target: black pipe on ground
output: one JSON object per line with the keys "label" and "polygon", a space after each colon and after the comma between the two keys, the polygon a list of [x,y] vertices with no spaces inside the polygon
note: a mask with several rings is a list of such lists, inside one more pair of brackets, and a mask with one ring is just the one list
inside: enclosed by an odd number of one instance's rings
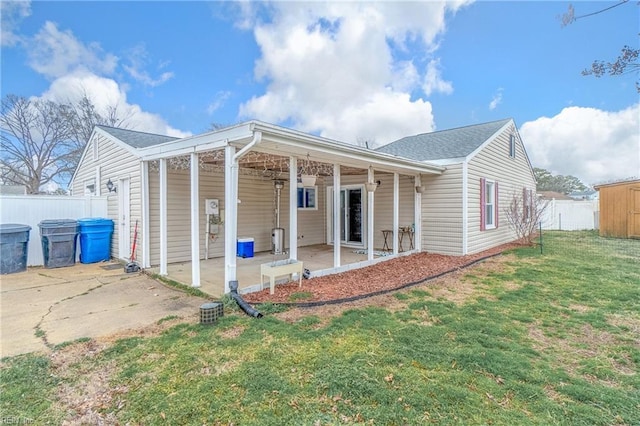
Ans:
{"label": "black pipe on ground", "polygon": [[230,295],[235,300],[238,305],[246,314],[255,318],[260,318],[264,316],[259,311],[255,309],[240,296],[237,291],[238,287],[238,280],[233,280],[229,281]]}

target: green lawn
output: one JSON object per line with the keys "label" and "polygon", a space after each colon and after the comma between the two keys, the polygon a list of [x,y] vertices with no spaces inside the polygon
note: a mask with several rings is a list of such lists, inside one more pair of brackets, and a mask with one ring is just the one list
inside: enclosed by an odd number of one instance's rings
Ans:
{"label": "green lawn", "polygon": [[[59,423],[65,419],[107,419],[107,423],[192,425],[213,424],[256,425],[413,424],[582,425],[640,425],[640,241],[602,239],[591,233],[545,233],[543,255],[538,248],[525,248],[467,271],[458,279],[448,278],[371,301],[371,306],[346,310],[332,316],[323,311],[309,310],[287,322],[274,313],[257,320],[229,310],[216,325],[177,324],[155,337],[138,337],[121,340],[89,356],[80,356],[93,342],[78,342],[60,348],[58,356],[27,355],[3,360],[0,408],[3,417],[30,419],[32,424]],[[82,404],[83,395],[96,400]]]}

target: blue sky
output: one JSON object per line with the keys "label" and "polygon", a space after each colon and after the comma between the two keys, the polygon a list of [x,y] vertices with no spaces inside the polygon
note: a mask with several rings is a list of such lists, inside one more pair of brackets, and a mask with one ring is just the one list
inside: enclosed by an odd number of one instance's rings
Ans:
{"label": "blue sky", "polygon": [[[595,59],[613,60],[625,44],[637,48],[639,7],[633,1],[601,14],[579,20],[563,28],[558,17],[567,10],[570,2],[332,2],[107,2],[2,2],[2,93],[65,100],[87,93],[99,108],[116,105],[132,129],[179,136],[204,132],[213,124],[228,125],[254,118],[347,142],[383,144],[408,135],[512,117],[516,121],[533,165],[561,174],[572,174],[589,184],[640,175],[639,97],[634,85],[639,75],[596,78],[579,74]],[[574,2],[577,17],[602,9],[616,2]]]}

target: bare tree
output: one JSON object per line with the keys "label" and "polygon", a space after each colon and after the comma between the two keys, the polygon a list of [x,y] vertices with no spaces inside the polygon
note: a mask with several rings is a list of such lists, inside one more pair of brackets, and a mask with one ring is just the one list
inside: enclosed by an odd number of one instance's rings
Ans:
{"label": "bare tree", "polygon": [[75,147],[71,139],[72,129],[71,111],[68,107],[51,101],[33,100],[13,95],[9,95],[2,100],[0,123],[2,156],[0,160],[2,165],[2,180],[6,183],[25,185],[29,194],[39,193],[41,187],[59,178],[69,177],[75,168],[70,156]]}
{"label": "bare tree", "polygon": [[[605,75],[616,76],[634,72],[637,73],[640,71],[640,64],[638,61],[640,54],[640,49],[635,48],[625,45],[622,49],[620,55],[612,62],[596,60],[591,64],[591,67],[583,70],[581,75],[585,76],[592,75],[596,77],[601,77]],[[625,4],[630,0],[620,0],[619,2],[594,12],[576,16],[575,9],[572,4],[569,4],[567,12],[559,16],[562,27],[568,26],[578,20],[599,14]],[[636,90],[640,94],[640,83],[636,81]]]}
{"label": "bare tree", "polygon": [[92,131],[95,125],[102,124],[119,126],[125,122],[119,118],[116,109],[110,109],[106,117],[97,113],[93,104],[86,95],[77,103],[61,103],[38,99],[31,99],[14,95],[4,97],[1,104],[0,129],[1,133],[0,176],[4,184],[24,185],[30,194],[39,193],[45,185],[54,182],[65,187],[73,174]]}
{"label": "bare tree", "polygon": [[528,244],[533,243],[533,240],[537,234],[537,230],[543,214],[548,205],[548,201],[537,197],[533,190],[524,189],[520,194],[514,192],[510,204],[504,210],[509,224],[516,234],[518,241]]}
{"label": "bare tree", "polygon": [[127,122],[131,115],[123,116],[116,106],[108,106],[104,115],[97,112],[95,106],[85,91],[82,97],[77,103],[69,102],[67,104],[71,111],[72,127],[72,139],[75,145],[74,150],[70,154],[75,162],[78,163],[93,130],[96,125],[103,125],[122,128],[127,128]]}
{"label": "bare tree", "polygon": [[[640,54],[640,49],[635,49],[625,45],[622,49],[621,53],[614,62],[609,62],[597,60],[592,63],[591,68],[582,71],[582,75],[592,75],[596,77],[601,77],[605,75],[615,76],[640,71],[640,64],[638,61]],[[636,88],[638,93],[640,93],[640,83],[636,81]]]}

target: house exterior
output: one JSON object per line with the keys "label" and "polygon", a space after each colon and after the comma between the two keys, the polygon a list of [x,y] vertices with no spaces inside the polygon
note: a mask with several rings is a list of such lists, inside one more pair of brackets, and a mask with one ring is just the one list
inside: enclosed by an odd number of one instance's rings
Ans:
{"label": "house exterior", "polygon": [[600,216],[599,231],[600,235],[606,237],[629,238],[640,238],[640,179],[627,180],[597,185],[594,187],[599,193]]}
{"label": "house exterior", "polygon": [[535,177],[526,151],[513,120],[507,119],[492,122],[407,137],[379,148],[380,151],[447,167],[446,172],[440,175],[423,176],[422,182],[425,186],[422,202],[423,231],[421,235],[423,250],[452,255],[473,254],[513,240],[514,236],[508,224],[504,210],[514,197],[526,193],[529,200],[535,191]]}
{"label": "house exterior", "polygon": [[[107,195],[109,215],[117,224],[112,243],[112,257],[128,261],[135,223],[138,223],[138,260],[144,268],[158,266],[161,274],[166,274],[168,263],[191,262],[193,287],[200,284],[200,261],[209,258],[225,258],[224,290],[237,273],[236,240],[245,237],[253,238],[255,251],[277,251],[279,245],[287,246],[286,255],[294,261],[298,256],[298,247],[321,245],[333,246],[333,268],[341,271],[340,247],[348,247],[365,251],[369,264],[382,260],[376,253],[384,247],[393,256],[422,251],[461,255],[475,253],[515,239],[502,210],[514,194],[531,194],[535,187],[533,171],[512,119],[406,138],[375,150],[367,149],[257,121],[252,121],[216,131],[181,139],[101,126],[95,128],[72,180],[73,194]],[[315,183],[302,185],[301,175],[314,175]]]}
{"label": "house exterior", "polygon": [[598,191],[594,190],[588,190],[584,191],[575,191],[569,194],[569,197],[575,200],[584,201],[589,201],[598,200]]}

